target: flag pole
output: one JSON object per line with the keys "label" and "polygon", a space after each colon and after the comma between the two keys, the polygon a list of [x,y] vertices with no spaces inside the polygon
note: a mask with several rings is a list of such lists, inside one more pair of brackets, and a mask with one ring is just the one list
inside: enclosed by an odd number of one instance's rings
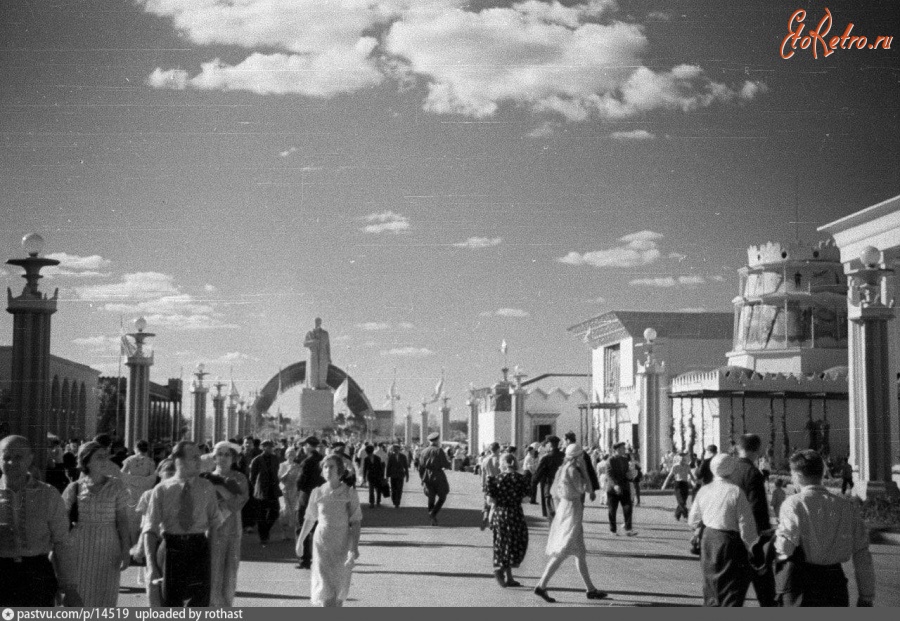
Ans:
{"label": "flag pole", "polygon": [[[123,344],[120,337],[120,353],[118,357],[118,369],[116,391],[116,411],[115,426],[117,435],[119,435],[120,411],[121,396],[120,391],[121,391],[122,365],[122,358],[124,353],[123,348]],[[120,336],[124,336],[124,325],[123,316],[120,314]]]}

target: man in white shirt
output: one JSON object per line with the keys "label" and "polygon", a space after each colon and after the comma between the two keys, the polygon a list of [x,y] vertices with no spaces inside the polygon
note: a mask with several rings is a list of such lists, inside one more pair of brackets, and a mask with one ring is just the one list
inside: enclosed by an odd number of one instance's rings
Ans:
{"label": "man in white shirt", "polygon": [[783,606],[849,606],[849,597],[846,578],[841,564],[853,560],[858,593],[857,606],[872,607],[875,594],[875,577],[867,530],[857,507],[852,500],[829,492],[821,483],[824,472],[824,463],[817,452],[810,450],[800,450],[789,459],[793,484],[801,491],[788,497],[781,506],[774,548],[780,561],[793,557],[794,567],[797,572],[786,586],[780,579],[779,598]]}

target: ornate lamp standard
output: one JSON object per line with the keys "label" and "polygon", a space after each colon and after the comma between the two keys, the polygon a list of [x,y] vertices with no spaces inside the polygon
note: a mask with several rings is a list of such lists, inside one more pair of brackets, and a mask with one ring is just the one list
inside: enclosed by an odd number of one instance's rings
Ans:
{"label": "ornate lamp standard", "polygon": [[214,409],[213,422],[212,439],[213,443],[220,441],[225,439],[225,419],[224,404],[227,397],[223,394],[222,390],[227,384],[223,382],[219,377],[214,385],[216,389],[216,393],[213,397],[213,405]]}
{"label": "ornate lamp standard", "polygon": [[127,402],[125,432],[125,441],[127,446],[133,449],[139,439],[149,439],[148,433],[149,429],[150,391],[149,368],[153,365],[154,359],[152,352],[149,356],[143,351],[143,346],[146,339],[156,335],[145,331],[148,322],[141,316],[134,323],[137,332],[128,334],[135,342],[135,350],[127,359],[126,365],[130,369],[127,396]]}
{"label": "ornate lamp standard", "polygon": [[850,379],[850,458],[858,482],[853,491],[863,498],[885,494],[895,495],[899,493],[891,475],[891,437],[889,400],[897,398],[894,374],[889,364],[889,323],[894,317],[893,300],[886,301],[886,277],[894,271],[882,265],[880,250],[868,245],[860,254],[861,268],[847,272],[850,283],[848,291],[848,317],[852,331],[850,352],[852,375]]}
{"label": "ornate lamp standard", "polygon": [[23,237],[22,245],[28,257],[20,259],[9,259],[6,264],[24,268],[26,283],[20,296],[14,297],[8,287],[8,312],[13,315],[13,337],[10,380],[11,393],[9,433],[26,436],[34,450],[34,465],[42,477],[45,471],[48,456],[49,378],[49,367],[51,324],[51,315],[57,311],[58,288],[50,298],[38,290],[41,268],[59,265],[60,261],[39,256],[44,246],[44,239],[34,232]]}
{"label": "ornate lamp standard", "polygon": [[670,424],[668,420],[664,420],[665,414],[660,394],[662,379],[666,374],[665,363],[657,360],[653,352],[654,343],[658,337],[654,328],[647,328],[643,333],[646,345],[646,357],[643,365],[639,364],[637,371],[641,403],[639,418],[640,446],[639,453],[645,473],[656,469],[663,452],[671,449],[672,437],[667,437],[670,431]]}
{"label": "ornate lamp standard", "polygon": [[210,373],[205,372],[205,367],[203,363],[199,363],[194,373],[195,378],[192,382],[191,391],[194,395],[193,412],[193,420],[192,427],[193,431],[192,438],[195,443],[200,444],[206,441],[205,425],[206,421],[206,397],[210,389],[203,384],[203,378]]}

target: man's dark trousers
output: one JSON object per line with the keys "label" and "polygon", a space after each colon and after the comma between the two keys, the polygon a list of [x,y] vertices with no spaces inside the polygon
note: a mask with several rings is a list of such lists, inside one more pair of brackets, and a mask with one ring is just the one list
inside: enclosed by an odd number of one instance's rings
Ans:
{"label": "man's dark trousers", "polygon": [[391,499],[393,504],[396,508],[400,506],[403,492],[404,481],[404,477],[393,477],[390,479]]}
{"label": "man's dark trousers", "polygon": [[621,503],[626,532],[632,530],[632,513],[633,509],[630,491],[626,491],[623,487],[623,493],[618,494],[614,491],[607,491],[608,515],[609,523],[611,532],[617,533],[617,512]]}
{"label": "man's dark trousers", "polygon": [[160,547],[159,555],[164,557],[163,565],[162,604],[169,607],[208,607],[210,603],[210,583],[211,559],[208,539],[204,534],[182,535],[173,535],[165,534],[163,543]]}
{"label": "man's dark trousers", "polygon": [[272,526],[278,521],[280,510],[280,505],[278,499],[264,500],[257,499],[257,507],[258,513],[257,522],[259,538],[262,543],[268,542]]}

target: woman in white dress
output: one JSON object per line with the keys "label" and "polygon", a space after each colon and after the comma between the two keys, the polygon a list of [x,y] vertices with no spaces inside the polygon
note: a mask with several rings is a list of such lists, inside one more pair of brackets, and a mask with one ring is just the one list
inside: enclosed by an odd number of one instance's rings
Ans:
{"label": "woman in white dress", "polygon": [[236,591],[238,570],[240,562],[242,533],[241,511],[249,497],[249,484],[247,478],[233,467],[239,453],[239,446],[226,441],[221,441],[215,445],[213,453],[215,465],[215,470],[210,474],[200,474],[214,485],[220,515],[224,518],[221,524],[211,532],[211,576],[210,607],[232,607]]}
{"label": "woman in white dress", "polygon": [[546,552],[550,559],[538,584],[533,592],[546,601],[552,603],[557,601],[546,592],[549,581],[569,555],[576,558],[576,565],[584,583],[588,600],[607,598],[607,593],[597,590],[592,583],[586,561],[586,551],[583,528],[584,495],[588,492],[592,501],[596,496],[592,489],[583,456],[583,451],[578,444],[570,444],[566,449],[564,462],[558,471],[551,490],[557,504],[557,509],[549,530]]}
{"label": "woman in white dress", "polygon": [[284,539],[293,539],[297,529],[299,501],[299,495],[297,487],[297,481],[301,471],[300,463],[296,461],[297,455],[297,448],[291,447],[286,451],[285,460],[279,466],[279,485],[283,494],[279,500],[281,504],[280,518]]}
{"label": "woman in white dress", "polygon": [[82,477],[68,486],[62,495],[71,516],[73,505],[77,504],[77,520],[70,536],[76,561],[77,590],[86,607],[112,607],[117,605],[121,572],[130,565],[130,536],[127,512],[128,495],[122,480],[108,476],[109,457],[108,450],[93,440],[80,446],[77,458]]}
{"label": "woman in white dress", "polygon": [[330,455],[322,461],[322,475],[327,482],[313,490],[310,496],[303,525],[297,540],[297,557],[302,555],[302,543],[315,526],[315,533],[313,537],[313,558],[311,570],[311,602],[314,606],[331,607],[341,607],[348,595],[354,564],[359,555],[358,547],[361,529],[362,513],[356,491],[340,481],[345,471],[344,461],[340,456]]}

